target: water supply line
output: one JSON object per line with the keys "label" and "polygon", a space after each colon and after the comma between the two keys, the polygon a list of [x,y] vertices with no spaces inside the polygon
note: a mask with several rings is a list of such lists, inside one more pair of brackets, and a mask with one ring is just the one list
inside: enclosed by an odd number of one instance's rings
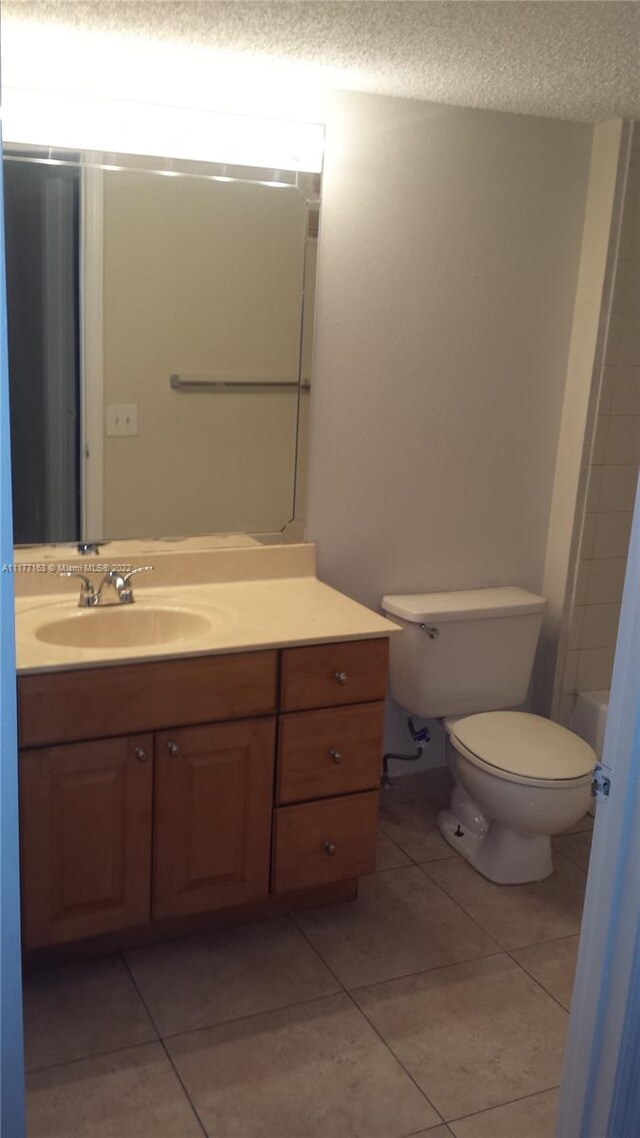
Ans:
{"label": "water supply line", "polygon": [[390,788],[396,785],[392,782],[389,772],[389,761],[393,759],[405,762],[416,762],[422,757],[425,745],[429,743],[431,738],[430,733],[427,727],[417,728],[415,727],[412,716],[407,716],[407,726],[412,739],[417,745],[416,752],[412,754],[396,753],[393,752],[385,753],[383,757],[383,770],[381,782],[382,787]]}

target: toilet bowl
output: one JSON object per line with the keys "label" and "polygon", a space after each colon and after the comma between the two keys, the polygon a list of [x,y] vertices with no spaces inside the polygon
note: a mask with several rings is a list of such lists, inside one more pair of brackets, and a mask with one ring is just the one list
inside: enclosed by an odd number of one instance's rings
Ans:
{"label": "toilet bowl", "polygon": [[573,826],[586,812],[591,800],[591,780],[596,757],[591,747],[568,730],[544,718],[523,712],[495,711],[467,717],[443,720],[448,739],[447,760],[455,780],[450,808],[440,813],[437,823],[446,841],[486,878],[500,884],[520,884],[544,879],[553,872],[551,836]]}
{"label": "toilet bowl", "polygon": [[391,640],[390,673],[392,698],[412,715],[443,720],[447,734],[447,759],[456,780],[450,807],[439,815],[439,827],[447,842],[484,876],[499,884],[519,884],[541,880],[553,873],[551,836],[574,825],[588,809],[596,756],[589,744],[567,729],[543,717],[516,710],[526,699],[546,600],[514,585],[465,591],[384,596],[382,609],[403,627],[403,635]]}

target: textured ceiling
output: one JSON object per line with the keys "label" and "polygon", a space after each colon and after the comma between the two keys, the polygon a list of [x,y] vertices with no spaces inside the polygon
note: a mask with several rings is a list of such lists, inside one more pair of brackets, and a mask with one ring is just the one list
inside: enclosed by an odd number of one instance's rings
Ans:
{"label": "textured ceiling", "polygon": [[446,103],[574,119],[597,120],[609,117],[640,117],[640,3],[611,0],[576,0],[433,2],[414,0],[289,0],[250,2],[243,0],[191,0],[187,2],[131,0],[22,0],[5,0],[2,12],[3,21],[34,20],[138,36],[279,62],[285,76],[288,64],[312,64],[325,85]]}

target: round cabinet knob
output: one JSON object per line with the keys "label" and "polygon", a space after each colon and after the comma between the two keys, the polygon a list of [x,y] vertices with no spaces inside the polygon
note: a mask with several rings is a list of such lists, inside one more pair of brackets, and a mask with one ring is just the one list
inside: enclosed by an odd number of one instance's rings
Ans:
{"label": "round cabinet knob", "polygon": [[335,854],[337,850],[336,844],[330,841],[324,841],[323,848],[326,854],[331,856]]}
{"label": "round cabinet knob", "polygon": [[331,749],[329,752],[330,757],[335,764],[341,764],[343,757],[340,751],[336,749]]}
{"label": "round cabinet knob", "polygon": [[177,757],[180,753],[180,748],[178,744],[172,741],[168,741],[167,748],[168,752],[171,757]]}
{"label": "round cabinet knob", "polygon": [[136,746],[134,749],[134,755],[138,762],[142,763],[146,762],[147,758],[146,752],[144,748],[140,746]]}
{"label": "round cabinet knob", "polygon": [[346,672],[340,671],[334,673],[334,678],[338,684],[343,685],[347,684],[348,677]]}

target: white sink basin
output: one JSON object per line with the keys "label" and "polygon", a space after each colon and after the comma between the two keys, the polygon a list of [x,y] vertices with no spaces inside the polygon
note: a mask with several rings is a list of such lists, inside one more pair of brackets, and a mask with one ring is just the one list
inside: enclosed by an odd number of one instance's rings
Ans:
{"label": "white sink basin", "polygon": [[77,609],[65,616],[41,625],[35,634],[40,641],[64,647],[91,648],[122,648],[151,645],[172,644],[199,639],[213,629],[213,622],[207,616],[184,609],[173,607],[155,607],[135,604],[131,606],[108,606],[98,609]]}

